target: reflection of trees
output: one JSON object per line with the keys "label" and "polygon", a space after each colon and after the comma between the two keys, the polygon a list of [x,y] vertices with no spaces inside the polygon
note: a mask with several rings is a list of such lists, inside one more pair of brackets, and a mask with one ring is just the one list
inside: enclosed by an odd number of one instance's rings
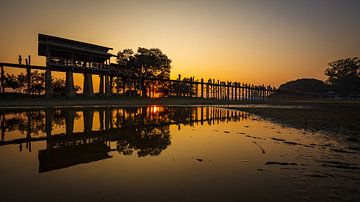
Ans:
{"label": "reflection of trees", "polygon": [[[181,124],[186,125],[193,125],[198,122],[202,124],[206,123],[210,125],[221,122],[234,121],[239,121],[247,118],[247,114],[239,112],[226,110],[214,107],[166,107],[145,106],[141,107],[130,107],[114,109],[112,108],[87,108],[79,109],[75,108],[57,109],[49,108],[23,112],[9,113],[0,112],[1,116],[2,139],[1,144],[26,143],[37,140],[46,140],[48,149],[59,148],[66,148],[70,145],[77,147],[80,143],[87,144],[92,140],[96,139],[105,144],[108,141],[116,143],[116,148],[113,149],[124,155],[130,155],[134,153],[141,157],[158,155],[171,144],[170,129],[170,124],[178,125],[179,130]],[[27,135],[19,139],[12,139],[4,141],[5,131],[13,131],[18,130]],[[82,117],[83,115],[83,132],[74,132],[74,120]],[[93,127],[94,116],[94,111],[98,111],[99,115],[100,129]],[[53,134],[52,129],[58,127],[65,127],[64,133],[58,134]],[[31,134],[39,134],[39,132],[45,132],[46,136],[31,137]]]}
{"label": "reflection of trees", "polygon": [[137,129],[133,128],[126,131],[126,136],[122,139],[117,142],[117,149],[121,154],[126,155],[131,155],[136,150],[139,157],[143,157],[148,155],[153,156],[160,155],[161,151],[167,148],[167,146],[171,144],[169,126],[158,126],[156,127],[139,128]]}
{"label": "reflection of trees", "polygon": [[[114,109],[112,108],[86,108],[80,109],[76,108],[56,109],[50,108],[21,112],[0,112],[0,116],[2,132],[2,138],[0,145],[13,144],[18,144],[21,152],[23,143],[31,152],[31,142],[36,141],[46,141],[46,149],[39,151],[39,172],[44,172],[90,162],[111,158],[110,151],[117,151],[123,155],[131,155],[135,154],[139,157],[153,156],[157,156],[171,144],[170,125],[188,125],[192,125],[197,122],[212,124],[227,121],[239,121],[247,118],[247,114],[233,111],[225,110],[213,107],[166,107],[144,106],[142,107],[131,107]],[[9,131],[13,131],[18,130],[26,134],[22,138],[16,139],[4,140],[4,130]],[[83,115],[83,132],[74,132],[74,120],[82,117]],[[93,127],[94,111],[98,111],[99,115],[100,129]],[[56,127],[65,127],[65,133],[57,134],[52,134],[52,129]],[[37,134],[43,130],[47,136],[42,136],[32,137],[31,134]]]}
{"label": "reflection of trees", "polygon": [[[29,132],[37,134],[40,131],[44,131],[46,124],[45,118],[46,114],[47,113],[43,110],[39,109],[39,110],[30,111],[26,112],[20,112],[5,114],[3,114],[4,118],[2,118],[3,126],[8,132],[18,130],[22,132]],[[58,127],[62,127],[65,125],[66,119],[66,111],[62,110],[53,110],[52,112],[53,118],[51,127],[54,128]],[[76,113],[75,115],[75,119],[79,119],[80,115]]]}

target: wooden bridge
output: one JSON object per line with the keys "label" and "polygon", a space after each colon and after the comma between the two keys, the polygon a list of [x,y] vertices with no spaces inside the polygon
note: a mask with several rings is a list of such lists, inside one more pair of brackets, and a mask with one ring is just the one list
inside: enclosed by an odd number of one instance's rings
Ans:
{"label": "wooden bridge", "polygon": [[[142,80],[152,83],[160,82],[168,88],[167,92],[162,92],[162,96],[181,96],[203,98],[229,100],[265,100],[277,90],[269,86],[256,86],[237,82],[221,81],[213,79],[203,80],[205,79],[195,80],[194,76],[186,80],[181,80],[180,74],[177,80],[165,79],[143,78],[138,78],[125,75],[123,70],[116,64],[110,64],[110,57],[116,56],[107,52],[113,48],[111,48],[58,37],[41,34],[38,35],[38,56],[46,56],[46,66],[31,65],[30,57],[27,59],[26,64],[0,63],[0,92],[4,94],[5,90],[4,80],[5,74],[4,67],[25,69],[27,77],[27,86],[30,90],[31,76],[31,70],[41,70],[45,71],[45,96],[50,97],[53,95],[51,78],[52,72],[66,72],[66,87],[65,96],[70,97],[75,97],[73,73],[79,73],[84,75],[83,91],[83,95],[90,97],[94,95],[92,75],[98,75],[100,79],[99,86],[99,95],[110,96],[121,92],[113,92],[114,78],[128,82],[130,86],[128,90],[129,94],[134,94],[132,87],[140,84]],[[174,86],[186,85],[193,91],[183,94],[178,89],[171,88]],[[149,85],[147,92],[151,95],[153,85]],[[140,88],[146,88],[144,85]],[[125,94],[124,89],[122,94]]]}

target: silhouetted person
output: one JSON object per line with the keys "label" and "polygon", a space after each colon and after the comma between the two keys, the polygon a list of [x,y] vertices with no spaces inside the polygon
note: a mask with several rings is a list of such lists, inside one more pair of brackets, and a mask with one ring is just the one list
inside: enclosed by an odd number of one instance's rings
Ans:
{"label": "silhouetted person", "polygon": [[22,58],[20,54],[18,57],[18,60],[19,64],[22,64]]}

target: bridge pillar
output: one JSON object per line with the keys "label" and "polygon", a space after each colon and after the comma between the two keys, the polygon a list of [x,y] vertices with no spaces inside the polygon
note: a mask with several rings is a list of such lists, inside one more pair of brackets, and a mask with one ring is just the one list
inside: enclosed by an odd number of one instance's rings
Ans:
{"label": "bridge pillar", "polygon": [[84,73],[84,77],[83,94],[88,97],[92,97],[94,95],[93,90],[92,74],[90,73]]}
{"label": "bridge pillar", "polygon": [[99,94],[102,95],[104,94],[104,76],[102,75],[98,76],[100,77],[99,86]]}
{"label": "bridge pillar", "polygon": [[5,93],[4,79],[5,77],[4,67],[2,65],[0,68],[1,71],[0,76],[1,76],[0,79],[0,84],[1,86],[0,91],[1,93]]}
{"label": "bridge pillar", "polygon": [[106,75],[105,78],[105,94],[106,96],[110,96],[111,94],[111,88],[110,81],[111,83],[110,78],[110,76]]}
{"label": "bridge pillar", "polygon": [[71,71],[67,71],[66,74],[66,78],[65,91],[65,95],[68,97],[73,97],[75,96],[74,87],[73,72]]}
{"label": "bridge pillar", "polygon": [[52,97],[52,93],[53,89],[52,90],[52,85],[51,70],[47,69],[45,72],[45,96],[48,97]]}

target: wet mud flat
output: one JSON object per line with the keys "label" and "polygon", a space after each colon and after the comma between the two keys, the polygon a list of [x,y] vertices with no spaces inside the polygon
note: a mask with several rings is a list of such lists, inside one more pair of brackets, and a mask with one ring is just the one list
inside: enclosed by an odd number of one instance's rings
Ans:
{"label": "wet mud flat", "polygon": [[258,115],[269,120],[291,127],[299,129],[304,129],[312,132],[323,131],[327,134],[330,134],[354,143],[359,146],[360,140],[360,101],[346,102],[337,102],[325,101],[323,102],[285,102],[273,103],[266,105],[258,105],[238,106],[231,106],[230,109],[236,109]]}

